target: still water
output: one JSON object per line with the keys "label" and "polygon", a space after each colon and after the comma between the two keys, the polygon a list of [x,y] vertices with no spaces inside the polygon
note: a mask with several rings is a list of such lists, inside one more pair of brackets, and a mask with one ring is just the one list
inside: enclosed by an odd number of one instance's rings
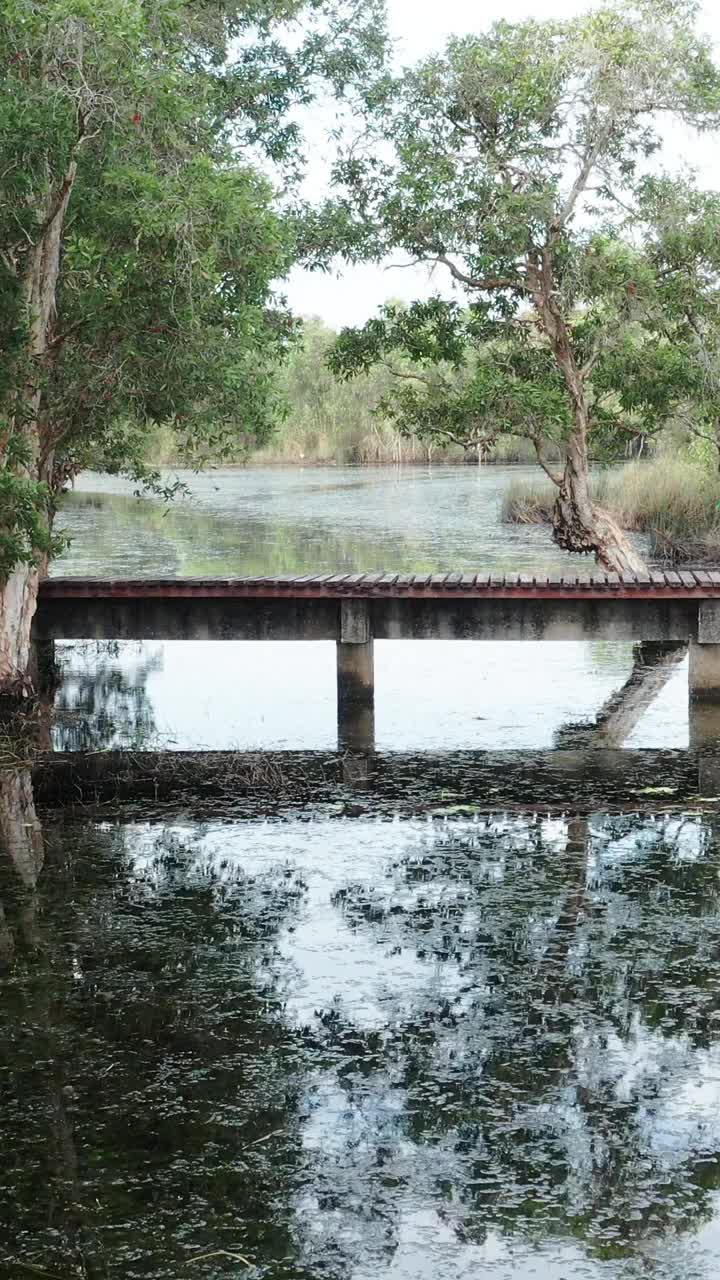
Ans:
{"label": "still water", "polygon": [[25,794],[25,823],[3,868],[0,950],[5,981],[0,1010],[3,1158],[0,1174],[0,1254],[8,1274],[103,1277],[285,1277],[289,1280],[641,1280],[714,1280],[720,1244],[720,829],[716,817],[616,815],[574,819],[494,816],[388,819],[356,818],[143,823],[90,822],[54,815],[30,822]]}
{"label": "still water", "polygon": [[[169,506],[134,498],[127,485],[101,477],[85,476],[62,508],[62,525],[73,541],[54,572],[92,576],[218,576],[396,569],[404,571],[477,570],[567,574],[588,571],[588,559],[559,552],[545,529],[500,524],[501,499],[511,480],[537,476],[536,468],[457,468],[283,469],[225,471],[202,476],[180,473],[191,495]],[[327,644],[173,643],[119,646],[99,656],[96,645],[70,645],[62,653],[66,673],[55,747],[328,749],[336,739],[334,646]],[[630,676],[633,662],[632,646],[596,644],[478,644],[454,641],[376,644],[376,741],[381,750],[479,749],[552,747],[572,724],[591,722],[611,694]],[[626,737],[628,746],[684,747],[688,740],[686,669],[680,663],[653,704]]]}
{"label": "still water", "polygon": [[54,571],[89,576],[214,576],[384,570],[427,572],[486,568],[494,572],[571,572],[589,566],[586,557],[571,557],[555,548],[544,529],[499,523],[501,500],[512,480],[537,479],[537,467],[352,468],[306,469],[293,468],[237,469],[205,473],[175,472],[189,493],[169,506],[133,497],[131,485],[106,477],[84,475],[64,503],[61,523],[74,543]]}
{"label": "still water", "polygon": [[[686,672],[671,662],[650,707],[608,701],[634,670],[629,646],[414,644],[377,645],[377,739],[389,773],[401,750],[415,752],[412,778],[387,788],[383,804],[361,774],[340,803],[313,804],[307,781],[299,804],[251,803],[230,757],[220,804],[211,776],[176,751],[207,748],[332,750],[335,743],[334,662],[330,645],[63,645],[64,683],[57,695],[54,749],[94,753],[74,769],[61,804],[27,767],[0,771],[0,1276],[124,1280],[646,1280],[714,1280],[720,1273],[720,829],[717,790],[703,786],[675,812],[663,765],[630,788],[643,812],[610,812],[609,795],[590,802],[574,781],[533,786],[533,772],[518,797],[528,813],[505,811],[508,770],[494,755],[497,781],[468,767],[473,751],[514,749],[514,770],[538,748],[585,746],[590,773],[596,747],[687,747]],[[497,510],[509,473],[463,469],[434,471],[249,471],[189,479],[193,497],[170,508],[136,501],[118,485],[86,477],[63,509],[74,542],[55,572],[128,576],[442,568],[572,572],[541,529],[500,529]],[[187,771],[170,802],[97,803],[82,773],[115,746],[176,750],[171,767]],[[266,796],[289,789],[290,767],[259,755]]]}

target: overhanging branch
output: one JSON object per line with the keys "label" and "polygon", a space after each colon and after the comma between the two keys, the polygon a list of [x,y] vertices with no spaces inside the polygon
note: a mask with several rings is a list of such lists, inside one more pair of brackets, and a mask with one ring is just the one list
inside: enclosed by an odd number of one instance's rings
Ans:
{"label": "overhanging branch", "polygon": [[381,365],[388,370],[393,377],[403,380],[415,381],[419,382],[427,387],[431,390],[449,390],[447,382],[441,378],[434,381],[430,378],[417,372],[405,371],[400,371],[396,369],[386,361],[380,361]]}

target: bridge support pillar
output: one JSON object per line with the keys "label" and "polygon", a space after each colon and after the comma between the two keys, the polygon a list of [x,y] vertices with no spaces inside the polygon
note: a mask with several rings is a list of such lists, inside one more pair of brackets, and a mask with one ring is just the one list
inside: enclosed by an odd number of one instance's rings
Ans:
{"label": "bridge support pillar", "polygon": [[54,694],[58,684],[58,668],[56,662],[56,650],[55,641],[40,633],[33,631],[30,654],[29,672],[36,692],[42,697]]}
{"label": "bridge support pillar", "polygon": [[340,638],[337,644],[337,704],[339,745],[357,750],[372,750],[374,746],[374,651],[371,631],[368,601],[348,599],[340,601]]}
{"label": "bridge support pillar", "polygon": [[689,708],[690,746],[697,749],[712,746],[720,746],[720,601],[709,600],[700,602],[698,612],[697,634],[689,640]]}

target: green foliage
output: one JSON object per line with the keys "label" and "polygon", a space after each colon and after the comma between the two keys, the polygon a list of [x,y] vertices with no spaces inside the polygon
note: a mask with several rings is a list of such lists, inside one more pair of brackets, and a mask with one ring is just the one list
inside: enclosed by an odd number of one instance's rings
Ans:
{"label": "green foliage", "polygon": [[[148,430],[168,422],[194,462],[247,449],[266,439],[279,413],[275,379],[292,337],[292,321],[272,287],[295,260],[297,229],[259,165],[263,155],[283,181],[296,177],[302,163],[301,139],[291,113],[322,87],[350,99],[382,64],[385,39],[380,0],[257,0],[200,5],[184,0],[148,5],[136,0],[9,0],[0,14],[0,162],[4,196],[0,212],[0,465],[6,477],[3,522],[7,532],[0,561],[0,580],[15,562],[50,546],[28,513],[33,504],[40,524],[49,522],[53,494],[72,474],[89,465],[156,483],[144,464]],[[11,454],[11,440],[29,439],[32,463],[27,484]]]}
{"label": "green foliage", "polygon": [[[326,361],[337,335],[317,320],[304,321],[301,337],[293,346],[278,378],[278,391],[286,404],[286,415],[269,445],[271,455],[295,460],[361,462],[397,460],[414,456],[412,442],[408,445],[375,410],[389,388],[390,376],[381,364],[351,382],[341,383],[330,372]],[[417,456],[427,456],[418,447]]]}
{"label": "green foliage", "polygon": [[50,533],[50,521],[53,508],[52,498],[47,485],[19,476],[9,467],[0,468],[0,565],[13,566],[21,561],[35,565],[40,563],[44,555],[55,554],[61,547],[61,540],[53,538]]}
{"label": "green foliage", "polygon": [[[546,349],[536,342],[530,326],[518,327],[516,335],[498,329],[495,341],[485,335],[495,332],[484,309],[476,306],[463,310],[458,304],[437,298],[405,308],[388,305],[361,330],[343,330],[329,358],[332,369],[342,378],[352,378],[358,369],[368,370],[382,360],[391,372],[389,392],[379,401],[378,410],[404,434],[415,435],[441,446],[450,442],[468,447],[482,442],[492,446],[500,435],[561,436],[569,421],[568,407],[557,370]],[[390,360],[400,354],[405,361],[401,368]]]}
{"label": "green foliage", "polygon": [[[440,420],[420,439],[401,413],[392,389],[396,376],[382,363],[374,361],[368,349],[369,371],[347,379],[334,376],[328,364],[338,367],[337,333],[317,319],[304,320],[302,327],[278,373],[275,389],[280,402],[280,418],[269,441],[253,455],[260,462],[344,463],[362,464],[477,461],[477,454],[469,455],[466,433],[456,441],[442,429]],[[167,422],[147,439],[145,457],[150,465],[175,464],[187,458],[187,449]],[[485,443],[479,454],[483,461],[512,463],[533,461],[534,451],[531,442],[507,435]],[[229,460],[244,463],[248,454],[239,447]],[[409,379],[413,363],[406,358],[403,363],[404,376]],[[439,414],[443,408],[441,398],[437,407]]]}
{"label": "green foliage", "polygon": [[445,270],[464,301],[417,303],[404,313],[388,307],[361,329],[343,331],[331,360],[335,372],[347,379],[381,361],[395,373],[395,384],[382,409],[402,430],[432,440],[525,436],[542,452],[577,436],[581,453],[607,460],[624,456],[629,442],[655,434],[680,413],[694,430],[720,421],[720,291],[718,287],[720,204],[717,197],[654,171],[651,162],[660,145],[663,117],[672,116],[701,129],[715,128],[720,118],[720,77],[707,44],[695,31],[696,5],[672,0],[640,0],[630,6],[611,5],[566,22],[495,23],[486,34],[450,41],[446,49],[387,85],[369,138],[335,167],[337,198],[314,223],[353,259],[397,252]]}

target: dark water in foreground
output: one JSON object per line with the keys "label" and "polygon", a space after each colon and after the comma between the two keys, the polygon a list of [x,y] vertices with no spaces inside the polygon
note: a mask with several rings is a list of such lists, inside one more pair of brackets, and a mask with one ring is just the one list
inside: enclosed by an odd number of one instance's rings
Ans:
{"label": "dark water in foreground", "polygon": [[[187,645],[63,647],[64,684],[56,697],[52,766],[0,770],[0,1276],[101,1280],[614,1280],[716,1280],[720,1263],[720,765],[689,754],[685,668],[675,663],[648,706],[631,679],[619,701],[610,698],[635,670],[629,646],[377,645],[377,757],[319,756],[335,748],[332,646]],[[196,504],[164,513],[117,493],[77,493],[67,516],[77,538],[62,572],[109,574],[299,572],[334,567],[428,569],[504,563],[496,509],[504,478],[497,472],[408,476],[250,473],[198,483]],[[507,569],[554,569],[544,530],[514,531]],[[254,749],[258,755],[184,756],[184,748]],[[116,746],[173,756],[105,757]]]}
{"label": "dark water in foreground", "polygon": [[0,942],[4,982],[0,1013],[3,1161],[0,1171],[0,1255],[7,1275],[143,1277],[433,1278],[712,1279],[720,1240],[720,829],[715,815],[681,814],[562,817],[452,814],[379,820],[366,810],[362,815],[276,820],[101,822],[48,813],[41,826],[23,825],[3,867]]}

